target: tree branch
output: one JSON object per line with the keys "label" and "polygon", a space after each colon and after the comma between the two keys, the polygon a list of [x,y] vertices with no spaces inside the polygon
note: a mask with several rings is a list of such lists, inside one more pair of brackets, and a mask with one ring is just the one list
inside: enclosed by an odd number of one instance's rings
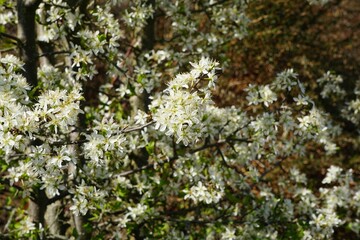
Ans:
{"label": "tree branch", "polygon": [[129,128],[126,127],[121,130],[120,133],[127,133],[135,131],[138,131],[144,129],[146,127],[151,125],[155,123],[155,121],[150,121],[152,122],[149,122],[143,125],[137,127]]}
{"label": "tree branch", "polygon": [[[188,152],[192,154],[212,147],[217,147],[217,148],[221,145],[228,143],[228,141],[235,141],[233,140],[240,141],[244,141],[248,142],[252,140],[246,139],[231,139],[227,140],[220,140],[217,142],[210,144],[204,144],[203,146],[191,150]],[[131,170],[120,173],[119,176],[125,176],[130,175],[135,173],[140,172],[144,170],[149,169],[155,166],[155,163],[152,163],[141,167]],[[166,162],[165,160],[161,163],[156,163],[158,165],[162,165],[168,162],[170,163],[178,159],[178,156],[173,156],[175,157],[169,158]],[[143,129],[140,127],[144,127],[145,125],[143,125],[143,126],[136,128],[130,129],[133,131]],[[151,122],[147,124],[146,125],[150,125]]]}
{"label": "tree branch", "polygon": [[49,205],[57,201],[58,200],[60,200],[69,195],[70,195],[68,191],[63,191],[65,192],[61,192],[59,195],[57,195],[50,199],[48,199],[47,204],[48,205]]}
{"label": "tree branch", "polygon": [[7,38],[15,41],[17,46],[20,48],[23,48],[23,42],[18,38],[12,35],[2,32],[0,32],[0,39],[3,38]]}

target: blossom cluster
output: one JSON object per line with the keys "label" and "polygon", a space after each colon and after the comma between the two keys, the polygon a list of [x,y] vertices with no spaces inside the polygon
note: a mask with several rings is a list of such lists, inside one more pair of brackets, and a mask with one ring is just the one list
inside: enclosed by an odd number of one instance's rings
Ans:
{"label": "blossom cluster", "polygon": [[165,132],[165,134],[170,136],[175,135],[177,144],[182,141],[186,146],[197,142],[202,137],[204,130],[204,121],[206,117],[207,107],[211,102],[210,94],[209,90],[213,87],[217,78],[216,73],[218,63],[207,58],[203,58],[197,63],[191,63],[193,69],[188,73],[177,75],[173,80],[169,82],[168,87],[164,90],[164,94],[153,100],[151,107],[153,114],[153,118],[156,122],[155,129]]}

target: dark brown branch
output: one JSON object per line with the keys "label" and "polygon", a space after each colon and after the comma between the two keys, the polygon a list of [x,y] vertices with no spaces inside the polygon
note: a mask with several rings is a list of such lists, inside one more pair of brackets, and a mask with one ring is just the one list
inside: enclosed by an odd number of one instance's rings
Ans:
{"label": "dark brown branch", "polygon": [[70,54],[70,51],[56,51],[52,52],[45,52],[39,55],[38,54],[38,58],[47,56],[51,56],[61,54]]}
{"label": "dark brown branch", "polygon": [[[228,143],[228,141],[233,141],[235,140],[240,141],[249,142],[252,140],[246,139],[233,139],[229,140],[220,140],[217,142],[210,144],[204,144],[203,146],[191,150],[188,152],[192,154],[212,147],[217,147],[217,148],[222,145]],[[152,168],[156,164],[152,163],[141,167],[121,173],[120,172],[119,176],[126,176]],[[174,157],[168,159],[168,161],[164,161],[161,163],[157,163],[157,165],[162,165],[169,162],[170,163],[178,159],[178,156],[174,156]],[[141,126],[140,128],[141,129],[145,126]],[[135,129],[138,130],[140,130],[139,129]]]}
{"label": "dark brown branch", "polygon": [[285,161],[286,158],[283,158],[280,160],[275,163],[274,163],[273,167],[268,169],[264,172],[263,172],[259,178],[259,181],[254,183],[250,185],[250,189],[254,188],[257,184],[263,180],[267,175],[273,171],[278,168],[282,168],[282,165],[281,165],[283,161]]}
{"label": "dark brown branch", "polygon": [[125,176],[130,175],[135,173],[140,172],[144,170],[149,169],[155,166],[154,165],[153,163],[151,164],[149,164],[135,169],[120,173],[119,176]]}
{"label": "dark brown branch", "polygon": [[1,33],[0,31],[0,39],[3,38],[7,38],[12,40],[16,42],[16,44],[19,48],[23,48],[23,42],[18,38],[12,35],[5,33]]}
{"label": "dark brown branch", "polygon": [[223,164],[228,168],[235,170],[235,172],[243,176],[245,175],[238,169],[238,168],[234,166],[230,166],[226,161],[225,157],[222,152],[219,146],[217,146],[217,150],[219,153],[221,157],[222,161]]}
{"label": "dark brown branch", "polygon": [[20,191],[21,191],[25,190],[20,186],[15,183],[17,182],[14,182],[11,186],[10,181],[9,179],[5,179],[4,176],[1,176],[2,179],[0,179],[0,183],[6,185],[6,186],[10,186],[15,188]]}
{"label": "dark brown branch", "polygon": [[155,121],[152,121],[150,122],[140,126],[131,128],[126,128],[126,127],[120,131],[122,132],[120,133],[127,133],[135,131],[138,131],[144,129],[146,127],[151,125],[155,123]]}
{"label": "dark brown branch", "polygon": [[48,199],[47,204],[48,205],[49,205],[59,200],[60,200],[69,195],[69,192],[65,191],[63,192],[62,192],[58,195],[57,195],[50,199]]}

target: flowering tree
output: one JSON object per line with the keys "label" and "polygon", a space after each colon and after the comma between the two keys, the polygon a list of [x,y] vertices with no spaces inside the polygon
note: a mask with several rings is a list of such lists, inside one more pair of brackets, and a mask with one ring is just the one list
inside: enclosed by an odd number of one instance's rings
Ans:
{"label": "flowering tree", "polygon": [[[319,148],[322,154],[333,154],[338,149],[334,140],[342,131],[307,93],[297,74],[291,68],[279,73],[271,82],[261,85],[250,84],[245,90],[247,96],[242,100],[244,107],[217,107],[212,97],[218,78],[230,70],[227,51],[233,41],[240,41],[245,37],[251,20],[246,15],[248,1],[165,1],[149,0],[123,1],[18,0],[14,1],[1,1],[0,30],[2,52],[0,70],[0,139],[1,187],[7,197],[7,220],[1,233],[5,238],[93,239],[121,239],[128,236],[136,238],[208,239],[330,239],[338,227],[347,226],[359,234],[360,226],[358,222],[360,191],[354,183],[352,170],[346,171],[336,166],[329,167],[321,189],[311,189],[304,174],[294,167],[282,164],[307,158],[309,145]],[[342,96],[346,93],[341,88],[342,77],[327,73],[317,81],[322,88],[321,97]],[[359,125],[359,101],[356,96],[342,110],[354,124]],[[308,0],[309,4],[326,5],[326,1]]]}

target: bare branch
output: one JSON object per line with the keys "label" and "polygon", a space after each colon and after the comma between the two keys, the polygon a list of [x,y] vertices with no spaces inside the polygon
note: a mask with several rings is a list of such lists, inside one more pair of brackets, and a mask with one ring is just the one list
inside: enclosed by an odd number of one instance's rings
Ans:
{"label": "bare branch", "polygon": [[143,125],[137,127],[129,128],[126,127],[119,132],[121,133],[127,133],[135,131],[138,131],[144,129],[144,128],[149,126],[155,123],[155,121],[150,121],[152,122],[149,122]]}
{"label": "bare branch", "polygon": [[15,41],[17,46],[21,48],[23,48],[23,42],[18,38],[12,35],[2,32],[0,32],[0,39],[3,38],[7,38],[12,40]]}
{"label": "bare branch", "polygon": [[47,205],[49,205],[59,200],[60,200],[69,195],[69,192],[67,191],[63,191],[65,192],[61,192],[58,196],[57,194],[56,196],[52,198],[47,201]]}

